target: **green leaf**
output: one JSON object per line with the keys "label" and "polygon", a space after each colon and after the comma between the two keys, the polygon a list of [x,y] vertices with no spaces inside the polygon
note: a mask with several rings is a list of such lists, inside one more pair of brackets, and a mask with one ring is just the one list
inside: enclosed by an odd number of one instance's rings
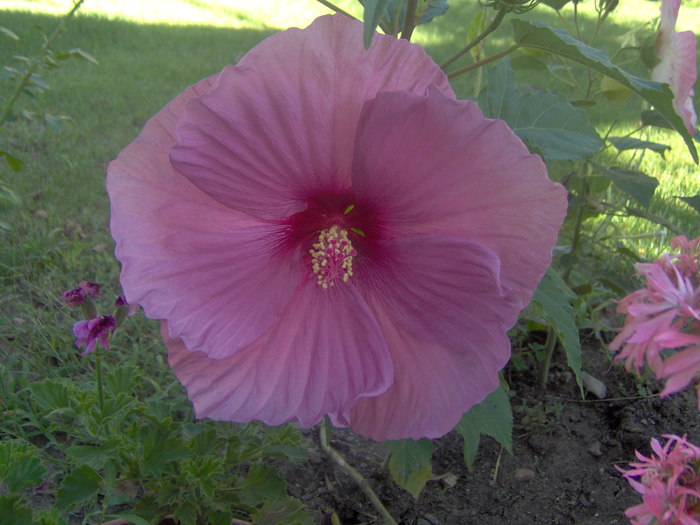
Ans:
{"label": "green leaf", "polygon": [[365,48],[368,50],[371,44],[373,36],[387,5],[388,0],[366,0],[364,4],[364,9],[363,20],[364,26],[363,39]]}
{"label": "green leaf", "polygon": [[120,519],[129,523],[133,525],[150,525],[150,521],[131,513],[121,513],[115,514],[109,516],[110,519]]}
{"label": "green leaf", "polygon": [[66,452],[68,457],[74,462],[79,465],[87,465],[95,469],[100,469],[109,460],[117,457],[120,444],[120,440],[116,439],[112,439],[98,445],[74,445],[68,448]]}
{"label": "green leaf", "polygon": [[79,48],[75,48],[68,51],[69,55],[76,58],[80,58],[90,62],[96,65],[99,65],[99,62],[90,54],[83,50]]}
{"label": "green leaf", "polygon": [[666,151],[671,149],[671,147],[667,145],[653,142],[646,141],[631,137],[608,137],[608,139],[618,151],[644,149],[648,149],[657,153],[663,158]]}
{"label": "green leaf", "polygon": [[700,194],[697,195],[689,197],[675,197],[684,201],[685,202],[699,213],[700,213]]}
{"label": "green leaf", "polygon": [[277,499],[266,501],[262,508],[257,511],[253,517],[253,523],[256,525],[312,525],[313,522],[311,518],[306,512],[301,502],[293,497],[287,497],[284,499]]}
{"label": "green leaf", "polygon": [[659,183],[657,179],[647,175],[641,171],[616,167],[606,168],[600,165],[594,164],[595,169],[607,177],[621,190],[635,199],[645,208],[649,206],[653,197],[655,190]]}
{"label": "green leaf", "polygon": [[286,481],[280,477],[276,469],[273,467],[264,463],[253,463],[250,467],[247,476],[239,483],[238,487],[241,491],[240,496],[241,501],[247,504],[256,505],[267,499],[278,499],[286,497]]}
{"label": "green leaf", "polygon": [[0,33],[2,33],[8,37],[14,40],[20,40],[20,38],[13,31],[8,28],[4,26],[0,26]]}
{"label": "green leaf", "polygon": [[391,452],[388,465],[389,470],[393,478],[398,485],[409,492],[416,500],[425,485],[432,477],[432,457],[433,445],[431,440],[425,439],[416,440],[404,439],[405,440],[387,441],[383,443]]}
{"label": "green leaf", "polygon": [[66,477],[65,477],[57,494],[57,503],[58,507],[64,510],[68,510],[72,509],[79,504],[97,495],[100,490],[101,484],[101,479],[98,473],[90,467],[85,464],[71,471]]}
{"label": "green leaf", "polygon": [[39,486],[45,478],[46,470],[42,464],[38,449],[26,443],[16,440],[8,440],[0,442],[0,482],[5,482],[10,493],[17,492],[32,486]]}
{"label": "green leaf", "polygon": [[37,383],[32,383],[30,386],[33,400],[42,408],[48,411],[52,411],[68,409],[74,407],[73,396],[73,386],[68,382],[57,381],[48,379]]}
{"label": "green leaf", "polygon": [[575,320],[575,313],[571,303],[576,297],[559,275],[550,266],[535,292],[530,304],[522,314],[524,318],[536,321],[542,320],[554,330],[566,354],[568,364],[574,373],[579,387],[582,392],[581,365],[581,349],[579,333]]}
{"label": "green leaf", "polygon": [[142,468],[146,473],[158,476],[165,472],[169,462],[187,456],[189,452],[171,419],[167,418],[165,420],[154,422],[140,430],[140,439],[142,446]]}
{"label": "green leaf", "polygon": [[12,495],[8,496],[0,495],[0,525],[9,525],[28,524],[32,523],[32,511],[24,505],[24,498],[18,495]]}
{"label": "green leaf", "polygon": [[462,417],[455,430],[464,438],[464,459],[469,470],[473,469],[473,462],[477,452],[481,434],[489,435],[495,439],[512,454],[512,429],[513,423],[511,405],[506,393],[501,386],[489,395],[485,400],[474,406],[466,413]]}
{"label": "green leaf", "polygon": [[12,189],[0,183],[0,200],[4,201],[14,206],[20,207],[24,205],[24,200],[21,195]]}
{"label": "green leaf", "polygon": [[564,31],[540,22],[532,22],[515,19],[512,20],[515,42],[522,46],[543,50],[579,63],[616,80],[642,97],[658,110],[671,124],[674,128],[683,138],[694,161],[698,164],[698,154],[693,140],[682,119],[675,111],[673,104],[673,94],[668,85],[640,78],[626,72],[614,64],[604,52],[586,45],[572,37]]}
{"label": "green leaf", "polygon": [[571,105],[565,97],[556,93],[537,88],[521,94],[516,91],[513,74],[509,61],[505,59],[487,71],[487,87],[479,94],[479,104],[487,117],[503,119],[527,145],[532,152],[540,154],[550,160],[569,160],[580,159],[597,152],[603,145],[595,129],[590,123],[584,110]]}
{"label": "green leaf", "polygon": [[24,162],[23,160],[8,153],[4,151],[0,150],[0,156],[4,157],[10,166],[13,171],[18,172],[22,169]]}

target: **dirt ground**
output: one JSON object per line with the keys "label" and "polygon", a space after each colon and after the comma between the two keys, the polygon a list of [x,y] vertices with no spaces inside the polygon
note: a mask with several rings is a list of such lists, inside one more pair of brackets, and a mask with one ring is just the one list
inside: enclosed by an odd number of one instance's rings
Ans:
{"label": "dirt ground", "polygon": [[[434,480],[429,482],[417,500],[394,484],[382,465],[386,453],[383,446],[344,430],[335,430],[330,444],[367,478],[398,523],[409,525],[586,525],[627,524],[624,509],[642,502],[640,496],[632,490],[615,468],[634,460],[634,449],[649,455],[649,440],[666,433],[685,434],[695,443],[700,443],[700,417],[695,409],[694,392],[685,392],[662,400],[655,396],[639,397],[639,382],[618,365],[612,366],[609,358],[599,345],[589,345],[584,351],[584,368],[607,386],[607,395],[601,400],[589,394],[582,400],[571,372],[566,368],[561,355],[555,358],[547,391],[544,395],[535,387],[537,380],[533,371],[518,372],[506,370],[515,406],[541,407],[536,411],[516,412],[512,456],[491,438],[483,437],[472,473],[467,470],[463,458],[463,441],[457,433],[451,433],[436,442],[433,463]],[[382,523],[376,512],[350,478],[319,451],[312,454],[309,462],[284,468],[291,494],[301,499],[314,514],[316,523],[331,523],[324,512],[335,511],[343,525]],[[526,421],[544,415],[540,425]]]}

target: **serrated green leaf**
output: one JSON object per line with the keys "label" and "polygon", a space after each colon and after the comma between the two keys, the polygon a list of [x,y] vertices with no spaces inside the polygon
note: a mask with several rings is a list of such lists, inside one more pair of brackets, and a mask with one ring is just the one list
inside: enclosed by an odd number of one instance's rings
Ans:
{"label": "serrated green leaf", "polygon": [[42,464],[38,449],[33,446],[18,440],[8,440],[0,442],[0,482],[5,482],[10,493],[17,492],[31,486],[37,486],[41,484],[46,474],[46,470]]}
{"label": "serrated green leaf", "polygon": [[648,207],[651,203],[655,190],[659,183],[657,179],[647,175],[641,171],[623,168],[613,167],[608,168],[594,164],[595,169],[610,179],[618,188],[632,197],[640,203],[643,207]]}
{"label": "serrated green leaf", "polygon": [[108,460],[116,457],[121,443],[119,439],[111,439],[99,445],[74,445],[68,448],[66,452],[68,457],[74,462],[79,465],[87,465],[95,469],[100,469]]}
{"label": "serrated green leaf", "polygon": [[289,497],[282,499],[277,499],[266,501],[262,507],[253,515],[253,523],[256,525],[312,525],[312,519],[306,512],[301,502],[295,498]]}
{"label": "serrated green leaf", "polygon": [[643,110],[641,113],[641,121],[644,126],[650,126],[659,127],[665,129],[674,129],[670,122],[659,112],[655,110]]}
{"label": "serrated green leaf", "polygon": [[32,394],[32,399],[40,406],[48,411],[62,410],[74,407],[73,398],[73,386],[66,382],[47,379],[37,383],[30,384],[30,390]]}
{"label": "serrated green leaf", "polygon": [[667,145],[653,142],[646,141],[631,137],[608,137],[608,139],[618,151],[644,149],[648,149],[657,153],[663,157],[666,151],[671,149],[671,147]]}
{"label": "serrated green leaf", "polygon": [[383,443],[391,452],[388,467],[393,478],[398,485],[409,492],[416,499],[425,485],[432,477],[432,458],[433,444],[431,440],[425,439],[416,440],[404,439],[405,440],[387,441]]}
{"label": "serrated green leaf", "polygon": [[20,495],[12,495],[8,496],[0,495],[0,525],[10,525],[27,524],[32,523],[32,511],[24,505],[25,501]]}
{"label": "serrated green leaf", "polygon": [[57,494],[57,506],[64,510],[69,510],[98,494],[101,486],[101,478],[97,472],[87,465],[83,465],[71,471],[66,477],[65,477]]}
{"label": "serrated green leaf", "polygon": [[264,463],[253,463],[250,467],[247,476],[239,483],[238,487],[240,490],[240,498],[242,502],[252,505],[256,505],[267,499],[278,499],[286,497],[286,481],[280,476],[275,468]]}
{"label": "serrated green leaf", "polygon": [[579,387],[582,392],[581,365],[581,349],[579,333],[575,320],[575,313],[571,303],[576,297],[560,276],[550,267],[545,274],[534,294],[531,303],[523,313],[524,318],[533,318],[528,316],[534,314],[536,321],[541,319],[554,330],[565,352],[568,364],[574,373]]}
{"label": "serrated green leaf", "polygon": [[700,194],[697,195],[689,197],[675,197],[682,200],[688,204],[690,206],[696,211],[700,214]]}
{"label": "serrated green leaf", "polygon": [[157,476],[163,473],[171,461],[187,456],[189,451],[176,429],[172,421],[168,418],[161,421],[153,422],[148,426],[140,429],[140,439],[142,447],[142,453],[141,464],[144,472]]}
{"label": "serrated green leaf", "polygon": [[477,452],[481,434],[489,435],[495,439],[512,454],[512,429],[513,423],[511,405],[506,393],[501,386],[489,395],[484,401],[474,406],[466,413],[462,417],[455,429],[464,438],[464,459],[469,470],[473,469],[473,462]]}
{"label": "serrated green leaf", "polygon": [[479,95],[479,104],[487,117],[503,119],[527,145],[532,152],[540,154],[550,160],[571,160],[580,159],[597,152],[603,145],[595,129],[590,123],[584,110],[571,105],[565,97],[556,93],[537,88],[524,93],[518,93],[515,88],[513,73],[509,62],[506,58],[486,72],[487,85]]}
{"label": "serrated green leaf", "polygon": [[698,163],[698,154],[692,138],[682,119],[675,111],[673,104],[673,94],[668,85],[655,82],[631,75],[614,64],[604,52],[586,45],[572,37],[564,31],[540,22],[532,22],[514,19],[512,23],[514,30],[514,40],[521,46],[544,50],[579,63],[591,69],[616,80],[642,97],[659,111],[682,137],[694,161]]}
{"label": "serrated green leaf", "polygon": [[371,45],[373,36],[383,14],[384,14],[388,1],[389,0],[366,0],[364,3],[364,8],[363,21],[364,25],[363,38],[365,48],[368,49]]}

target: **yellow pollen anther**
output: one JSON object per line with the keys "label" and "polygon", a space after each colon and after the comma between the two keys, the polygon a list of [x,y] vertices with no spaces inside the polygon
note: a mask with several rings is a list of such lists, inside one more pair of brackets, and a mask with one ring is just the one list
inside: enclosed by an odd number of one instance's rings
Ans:
{"label": "yellow pollen anther", "polygon": [[335,285],[336,279],[346,283],[353,274],[352,264],[353,258],[357,253],[349,239],[347,231],[335,225],[330,228],[321,231],[317,241],[309,251],[311,258],[311,267],[318,285],[325,289]]}

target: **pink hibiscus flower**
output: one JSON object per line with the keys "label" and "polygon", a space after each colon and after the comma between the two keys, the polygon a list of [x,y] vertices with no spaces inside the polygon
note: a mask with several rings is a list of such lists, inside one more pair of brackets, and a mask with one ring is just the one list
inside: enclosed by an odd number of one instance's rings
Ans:
{"label": "pink hibiscus flower", "polygon": [[121,282],[129,303],[142,305],[148,317],[160,319],[173,370],[187,389],[198,417],[235,421],[261,420],[272,425],[294,420],[311,427],[328,413],[334,423],[379,440],[441,436],[453,428],[463,413],[498,387],[498,373],[510,356],[507,333],[546,269],[566,207],[566,190],[548,180],[541,158],[533,155],[503,122],[485,119],[473,102],[456,100],[444,74],[419,46],[378,34],[369,52],[362,48],[362,25],[339,15],[321,17],[305,30],[291,29],[268,38],[248,53],[238,64],[185,90],[149,121],[138,138],[109,165],[107,185],[112,207],[111,228],[122,269]]}
{"label": "pink hibiscus flower", "polygon": [[696,133],[695,127],[697,120],[692,98],[694,94],[693,86],[697,78],[696,51],[696,38],[692,31],[676,32],[675,28],[681,0],[662,0],[659,32],[656,43],[656,54],[659,61],[652,71],[652,80],[669,84],[674,96],[673,104],[676,111],[683,120],[691,135]]}

